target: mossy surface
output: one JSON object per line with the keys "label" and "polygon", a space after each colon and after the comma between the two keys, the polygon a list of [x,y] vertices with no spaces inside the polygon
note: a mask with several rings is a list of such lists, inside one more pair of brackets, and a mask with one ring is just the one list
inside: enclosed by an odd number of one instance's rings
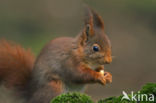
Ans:
{"label": "mossy surface", "polygon": [[84,94],[76,93],[65,93],[67,94],[63,94],[59,96],[58,96],[51,101],[51,103],[93,103],[93,102],[90,97]]}
{"label": "mossy surface", "polygon": [[[139,102],[135,101],[125,100],[126,99],[122,100],[121,100],[123,96],[123,95],[117,97],[113,96],[115,97],[111,97],[104,99],[99,100],[97,103],[156,103],[156,83],[149,83],[144,86],[142,88],[139,92],[139,94],[148,94],[146,95],[154,94],[154,99],[155,97],[154,101],[146,101],[144,100]],[[84,94],[78,93],[65,93],[67,94],[63,94],[59,96],[58,96],[51,101],[51,103],[93,103],[92,99],[88,96]],[[138,91],[133,94],[137,94],[138,97]],[[128,95],[130,99],[131,97],[130,93],[129,95]]]}
{"label": "mossy surface", "polygon": [[140,91],[141,94],[147,94],[149,97],[150,94],[154,94],[154,98],[155,96],[154,101],[155,102],[149,102],[151,101],[147,102],[144,103],[156,103],[156,83],[149,83],[145,85],[145,87],[144,85]]}
{"label": "mossy surface", "polygon": [[[134,101],[124,100],[121,101],[122,96],[118,96],[120,97],[111,97],[106,99],[102,99],[97,102],[99,103],[138,103]],[[129,95],[129,97],[130,97],[130,96]]]}
{"label": "mossy surface", "polygon": [[[98,103],[156,103],[156,83],[149,83],[144,86],[142,88],[139,93],[140,94],[148,94],[146,95],[154,94],[155,99],[153,100],[155,101],[146,101],[144,100],[139,102],[135,101],[133,101],[125,100],[125,99],[121,101],[121,98],[124,96],[122,95],[118,97],[112,97],[104,99],[99,100]],[[127,95],[129,96],[130,99],[131,97],[131,95]],[[134,93],[134,94],[138,94],[136,93],[138,92]]]}
{"label": "mossy surface", "polygon": [[141,93],[150,94],[152,93],[153,94],[156,96],[156,83],[149,83],[145,85],[145,87],[144,85],[140,91]]}

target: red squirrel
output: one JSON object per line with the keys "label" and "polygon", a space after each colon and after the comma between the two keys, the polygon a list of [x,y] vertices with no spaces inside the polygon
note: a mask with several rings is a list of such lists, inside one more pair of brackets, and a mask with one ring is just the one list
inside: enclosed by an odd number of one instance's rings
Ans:
{"label": "red squirrel", "polygon": [[99,83],[103,85],[107,84],[112,82],[112,76],[108,71],[103,74],[98,71],[105,69],[104,68],[104,64],[108,64],[112,62],[111,51],[111,44],[109,39],[104,31],[104,24],[102,18],[96,12],[89,8],[85,20],[85,24],[83,29],[75,38],[67,37],[63,37],[57,38],[49,42],[42,50],[36,59],[32,54],[30,50],[26,50],[19,45],[3,40],[0,43],[0,84],[11,90],[12,88],[16,92],[15,95],[24,99],[28,103],[49,103],[51,99],[63,93],[77,91],[82,91],[86,84],[91,83]]}

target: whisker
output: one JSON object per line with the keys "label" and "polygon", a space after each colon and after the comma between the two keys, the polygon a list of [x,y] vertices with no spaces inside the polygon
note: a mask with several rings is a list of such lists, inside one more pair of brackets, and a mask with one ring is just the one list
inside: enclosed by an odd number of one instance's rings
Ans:
{"label": "whisker", "polygon": [[112,56],[112,58],[116,58],[116,56]]}

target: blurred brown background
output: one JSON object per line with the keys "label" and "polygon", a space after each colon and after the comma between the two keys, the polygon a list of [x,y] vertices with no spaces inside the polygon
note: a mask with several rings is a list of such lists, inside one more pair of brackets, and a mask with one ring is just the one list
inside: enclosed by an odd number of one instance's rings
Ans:
{"label": "blurred brown background", "polygon": [[83,5],[86,4],[88,5],[96,11],[103,17],[105,24],[105,31],[108,35],[112,43],[113,53],[114,59],[112,64],[105,66],[107,71],[110,71],[113,75],[113,83],[104,87],[97,84],[93,85],[89,85],[86,91],[90,96],[96,100],[102,98],[110,96],[116,96],[121,94],[124,89],[127,92],[139,90],[144,83],[152,82],[156,82],[156,0],[63,0],[0,0],[0,38],[5,38],[16,42],[22,44],[26,48],[31,48],[33,52],[37,55],[42,47],[50,40],[62,36],[76,36],[79,31],[83,28]]}

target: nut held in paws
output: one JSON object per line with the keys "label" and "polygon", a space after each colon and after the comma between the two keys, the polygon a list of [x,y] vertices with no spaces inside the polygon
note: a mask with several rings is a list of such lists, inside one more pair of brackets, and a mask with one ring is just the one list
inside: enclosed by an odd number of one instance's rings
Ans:
{"label": "nut held in paws", "polygon": [[104,70],[100,70],[100,73],[104,75]]}

